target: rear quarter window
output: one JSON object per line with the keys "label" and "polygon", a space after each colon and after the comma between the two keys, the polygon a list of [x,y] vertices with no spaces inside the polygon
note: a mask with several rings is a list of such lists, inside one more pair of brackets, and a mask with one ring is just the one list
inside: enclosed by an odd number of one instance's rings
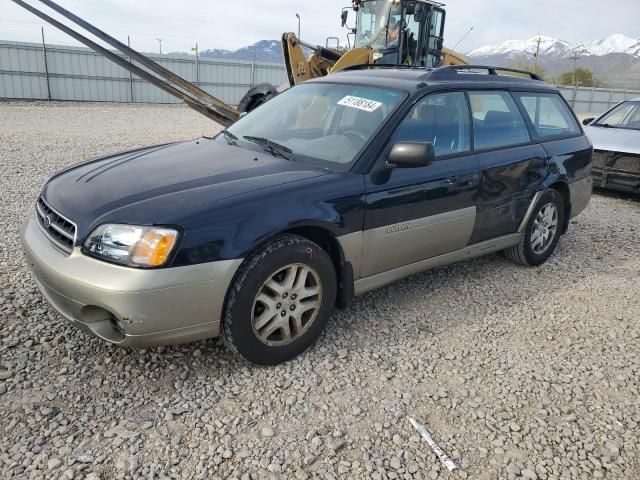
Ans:
{"label": "rear quarter window", "polygon": [[556,94],[521,93],[516,95],[519,99],[534,129],[536,136],[543,139],[550,138],[581,134],[580,128],[565,102]]}

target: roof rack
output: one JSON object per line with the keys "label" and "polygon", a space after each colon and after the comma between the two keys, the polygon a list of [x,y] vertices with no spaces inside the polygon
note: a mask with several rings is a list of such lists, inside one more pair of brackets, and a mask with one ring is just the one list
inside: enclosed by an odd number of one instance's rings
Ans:
{"label": "roof rack", "polygon": [[433,70],[432,75],[435,74],[454,71],[458,74],[458,71],[468,71],[465,73],[473,73],[472,70],[485,70],[489,73],[487,74],[496,76],[501,75],[497,72],[508,72],[521,74],[529,76],[532,80],[545,81],[538,74],[528,71],[514,68],[479,65],[453,65],[442,67]]}

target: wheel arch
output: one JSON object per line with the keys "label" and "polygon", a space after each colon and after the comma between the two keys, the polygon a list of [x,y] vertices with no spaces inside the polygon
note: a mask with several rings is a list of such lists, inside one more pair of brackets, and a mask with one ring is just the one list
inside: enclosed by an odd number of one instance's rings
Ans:
{"label": "wheel arch", "polygon": [[285,235],[296,235],[306,239],[315,243],[325,250],[331,259],[336,272],[337,284],[337,292],[336,303],[338,307],[344,307],[351,301],[354,296],[354,278],[353,267],[350,262],[346,260],[345,254],[336,236],[329,227],[316,224],[305,224],[286,228],[263,237],[252,246],[244,257],[246,261],[268,244],[280,236]]}

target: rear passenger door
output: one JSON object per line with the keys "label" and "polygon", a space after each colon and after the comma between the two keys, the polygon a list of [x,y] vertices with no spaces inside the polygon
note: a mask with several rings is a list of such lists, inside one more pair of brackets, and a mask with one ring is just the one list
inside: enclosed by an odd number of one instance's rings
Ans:
{"label": "rear passenger door", "polygon": [[470,243],[476,243],[516,232],[536,191],[547,174],[547,158],[545,150],[538,144],[532,142],[526,123],[509,91],[493,90],[491,91],[468,91],[474,127],[474,148],[480,168],[481,176],[478,194],[476,223]]}

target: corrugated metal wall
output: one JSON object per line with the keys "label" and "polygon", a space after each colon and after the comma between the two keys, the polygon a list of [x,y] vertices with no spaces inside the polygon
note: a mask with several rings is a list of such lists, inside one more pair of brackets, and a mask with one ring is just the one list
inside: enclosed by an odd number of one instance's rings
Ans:
{"label": "corrugated metal wall", "polygon": [[[132,81],[128,72],[102,56],[88,49],[64,46],[46,45],[46,53],[51,99],[60,100],[131,102],[133,92],[133,102],[158,103],[179,103],[179,101],[165,92],[134,76]],[[252,85],[265,82],[278,86],[287,81],[284,65],[225,60],[200,59],[198,70],[199,86],[213,95],[235,106]],[[25,99],[49,99],[43,49],[41,44],[0,41],[0,98]],[[196,65],[194,60],[163,55],[149,57],[191,82],[196,82]]]}
{"label": "corrugated metal wall", "polygon": [[563,95],[577,113],[592,113],[597,114],[602,113],[618,103],[628,99],[640,97],[640,91],[622,90],[599,88],[567,87],[562,86],[558,86]]}
{"label": "corrugated metal wall", "polygon": [[[46,53],[51,100],[60,100],[165,103],[180,103],[177,99],[135,76],[132,81],[128,72],[100,55],[86,48],[47,45]],[[286,72],[283,65],[237,61],[200,59],[198,77],[200,87],[229,104],[236,105],[252,85],[265,82],[278,86],[287,81]],[[43,49],[41,44],[0,41],[0,98],[27,99],[49,99]],[[577,113],[601,113],[620,101],[640,96],[640,92],[611,89],[560,87],[561,91]],[[176,58],[167,55],[159,56],[149,55],[152,59],[191,82],[196,82],[196,66],[194,59]]]}

